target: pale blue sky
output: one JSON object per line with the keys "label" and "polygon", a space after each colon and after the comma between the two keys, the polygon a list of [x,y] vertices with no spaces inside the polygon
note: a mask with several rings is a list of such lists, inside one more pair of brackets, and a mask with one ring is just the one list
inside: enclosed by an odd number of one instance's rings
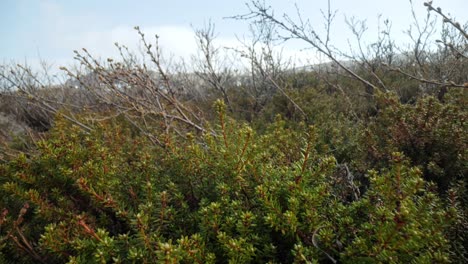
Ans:
{"label": "pale blue sky", "polygon": [[[196,46],[193,36],[193,27],[200,28],[210,19],[216,24],[219,45],[236,46],[236,37],[247,36],[248,22],[222,18],[248,12],[244,1],[198,0],[145,0],[141,1],[133,0],[79,0],[0,0],[0,63],[19,62],[27,61],[34,65],[40,57],[58,66],[72,62],[73,50],[84,47],[101,57],[109,57],[116,56],[116,51],[113,46],[114,41],[125,44],[134,49],[138,49],[138,37],[132,28],[137,24],[148,34],[160,34],[162,46],[166,53],[186,58],[195,52]],[[357,17],[368,20],[369,36],[375,36],[375,26],[378,14],[382,14],[382,18],[389,18],[393,23],[393,31],[398,39],[404,41],[403,31],[411,22],[410,4],[408,0],[331,0],[332,9],[338,9],[331,42],[340,47],[347,47],[346,39],[350,37],[344,22],[344,15]],[[300,0],[294,1],[276,0],[264,1],[273,7],[276,14],[295,13],[294,2],[298,5],[304,17],[308,18],[321,29],[323,21],[320,16],[320,9],[326,9],[327,0]],[[450,13],[462,23],[467,21],[468,0],[435,0],[434,5],[441,6],[444,11]],[[425,16],[424,0],[412,0],[418,15]],[[287,54],[300,54],[298,50],[308,46],[296,43],[287,47]]]}

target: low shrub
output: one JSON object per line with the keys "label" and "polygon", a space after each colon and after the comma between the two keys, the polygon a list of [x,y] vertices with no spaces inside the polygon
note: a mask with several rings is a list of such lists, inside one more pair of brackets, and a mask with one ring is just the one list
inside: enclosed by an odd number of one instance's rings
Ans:
{"label": "low shrub", "polygon": [[[224,103],[217,101],[216,106],[219,119],[213,132],[200,137],[188,134],[186,140],[168,138],[164,147],[152,145],[143,137],[115,120],[100,123],[92,132],[86,133],[58,116],[48,138],[37,143],[37,150],[29,155],[22,155],[0,166],[1,201],[0,238],[1,258],[19,262],[70,263],[146,263],[153,262],[176,263],[252,263],[383,262],[449,263],[450,247],[446,236],[457,212],[454,208],[446,209],[430,184],[423,180],[421,170],[410,166],[406,158],[400,153],[394,153],[388,169],[368,172],[370,184],[366,193],[361,195],[355,190],[353,181],[336,172],[339,167],[335,158],[317,151],[317,133],[314,127],[290,131],[280,118],[262,135],[258,135],[247,125],[238,123],[226,116]],[[353,195],[343,195],[343,190],[347,190]]]}

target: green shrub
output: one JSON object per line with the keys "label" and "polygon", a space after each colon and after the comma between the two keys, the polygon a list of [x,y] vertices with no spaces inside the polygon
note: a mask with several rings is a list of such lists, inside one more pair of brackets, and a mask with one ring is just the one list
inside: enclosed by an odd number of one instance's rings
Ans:
{"label": "green shrub", "polygon": [[262,263],[372,262],[393,263],[405,262],[432,263],[449,263],[450,249],[446,236],[455,213],[454,209],[445,209],[432,187],[422,179],[422,172],[417,168],[412,168],[401,154],[393,153],[391,166],[380,173],[369,171],[370,184],[366,194],[345,200],[342,194],[343,187],[354,182],[337,174],[337,162],[333,156],[319,153],[317,129],[313,126],[302,130],[290,130],[280,118],[260,136],[247,125],[238,123],[226,116],[224,104],[219,101],[215,104],[219,119],[214,128],[215,133],[198,137],[188,133],[186,140],[168,138],[164,147],[156,146],[115,120],[101,123],[89,135],[58,116],[48,139],[38,142],[36,151],[28,155],[22,155],[0,166],[0,207],[8,210],[0,224],[0,257],[18,262],[75,263]]}
{"label": "green shrub", "polygon": [[454,91],[445,98],[445,102],[441,102],[436,98],[429,96],[422,98],[414,104],[402,104],[395,95],[380,95],[378,105],[380,109],[377,116],[369,126],[363,141],[367,151],[367,158],[371,166],[386,166],[392,152],[401,151],[415,164],[422,167],[426,180],[435,182],[442,194],[446,192],[451,184],[463,179],[468,172],[468,138],[466,133],[468,126],[467,120],[468,114],[466,93]]}

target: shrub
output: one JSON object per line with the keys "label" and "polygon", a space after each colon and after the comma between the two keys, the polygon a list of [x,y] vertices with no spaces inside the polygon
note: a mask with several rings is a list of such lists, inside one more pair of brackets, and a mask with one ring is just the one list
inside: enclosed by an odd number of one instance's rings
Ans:
{"label": "shrub", "polygon": [[340,185],[348,183],[337,175],[335,157],[322,155],[316,150],[317,135],[314,127],[289,135],[284,122],[279,119],[260,137],[250,128],[226,117],[224,103],[216,102],[219,119],[215,129],[216,134],[207,134],[200,138],[189,134],[186,141],[168,139],[165,147],[154,146],[117,121],[104,122],[88,135],[59,117],[48,139],[39,142],[37,151],[28,156],[22,155],[0,167],[2,200],[0,206],[4,209],[0,225],[2,258],[24,262],[39,261],[50,263],[164,262],[169,263],[323,262],[330,261],[353,262],[357,261],[404,262],[448,262],[449,248],[445,235],[454,212],[443,207],[437,196],[423,180],[419,169],[409,167],[402,154],[393,154],[393,165],[382,174],[371,170],[369,191],[363,196],[351,200],[342,198]]}
{"label": "shrub", "polygon": [[468,172],[468,139],[466,134],[468,113],[466,108],[467,100],[466,93],[454,91],[446,96],[444,103],[431,96],[427,96],[419,100],[414,104],[401,104],[395,95],[380,95],[378,105],[380,109],[377,116],[369,126],[363,141],[367,149],[367,159],[372,166],[386,166],[387,162],[391,157],[391,152],[402,151],[414,164],[422,167],[426,180],[435,182],[439,188],[440,193],[444,194],[451,184],[463,179]]}

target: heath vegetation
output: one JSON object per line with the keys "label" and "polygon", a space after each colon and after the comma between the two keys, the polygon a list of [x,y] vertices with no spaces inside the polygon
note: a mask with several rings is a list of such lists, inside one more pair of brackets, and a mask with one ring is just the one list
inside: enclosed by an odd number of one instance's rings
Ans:
{"label": "heath vegetation", "polygon": [[[67,78],[59,83],[45,72],[35,71],[23,65],[0,65],[0,263],[468,263],[468,199],[466,175],[468,171],[468,24],[456,21],[444,10],[428,2],[413,8],[427,8],[425,21],[414,20],[407,33],[413,43],[401,48],[392,38],[390,21],[382,20],[375,42],[364,44],[365,23],[356,19],[346,21],[355,38],[352,52],[336,50],[329,33],[335,13],[330,9],[323,12],[326,29],[323,35],[301,15],[279,15],[261,1],[251,1],[246,14],[233,17],[251,23],[251,37],[237,48],[221,49],[215,45],[216,27],[211,23],[195,32],[199,50],[190,64],[169,64],[162,55],[157,38],[148,37],[136,26],[135,30],[146,52],[142,59],[123,45],[115,43],[121,58],[99,59],[85,49],[74,52],[79,68],[61,67]],[[293,60],[283,56],[275,46],[293,38],[327,58],[327,62],[306,67],[295,67]]]}

